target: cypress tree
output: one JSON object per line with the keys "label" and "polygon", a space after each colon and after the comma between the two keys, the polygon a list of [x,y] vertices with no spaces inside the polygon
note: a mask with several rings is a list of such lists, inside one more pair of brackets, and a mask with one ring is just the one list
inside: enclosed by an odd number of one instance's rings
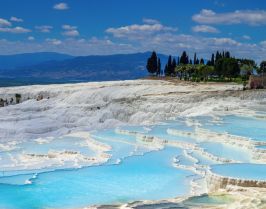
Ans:
{"label": "cypress tree", "polygon": [[157,56],[155,51],[153,51],[151,56],[152,57],[148,58],[146,67],[149,73],[153,74],[157,72]]}
{"label": "cypress tree", "polygon": [[178,55],[177,61],[177,65],[180,65],[180,57]]}
{"label": "cypress tree", "polygon": [[262,74],[266,73],[266,61],[262,61],[260,64],[260,65],[259,73],[263,73]]}
{"label": "cypress tree", "polygon": [[188,64],[189,63],[189,59],[187,54],[186,51],[183,51],[183,52],[180,59],[180,63],[183,64]]}
{"label": "cypress tree", "polygon": [[171,75],[174,75],[175,73],[175,69],[177,65],[176,62],[175,58],[174,58],[172,63],[171,70]]}
{"label": "cypress tree", "polygon": [[168,63],[167,64],[169,68],[172,64],[172,56],[170,54],[168,58]]}
{"label": "cypress tree", "polygon": [[157,71],[157,76],[160,75],[161,75],[161,63],[160,58],[158,58]]}
{"label": "cypress tree", "polygon": [[197,56],[195,52],[194,54],[194,58],[193,63],[195,65],[197,60]]}
{"label": "cypress tree", "polygon": [[211,66],[212,66],[212,64],[210,60],[208,60],[206,64],[206,65]]}
{"label": "cypress tree", "polygon": [[214,66],[215,62],[214,54],[212,52],[211,62],[211,66]]}
{"label": "cypress tree", "polygon": [[216,53],[215,60],[216,63],[221,57],[220,53],[219,52],[218,50]]}
{"label": "cypress tree", "polygon": [[166,75],[169,76],[171,75],[172,67],[172,59],[171,55],[169,55],[168,60],[168,61],[166,69]]}
{"label": "cypress tree", "polygon": [[227,51],[225,53],[225,58],[230,58],[230,53],[231,52]]}
{"label": "cypress tree", "polygon": [[204,59],[202,57],[200,60],[200,64],[204,64]]}
{"label": "cypress tree", "polygon": [[164,75],[167,76],[168,76],[168,71],[167,73],[168,69],[168,65],[166,63],[164,70]]}

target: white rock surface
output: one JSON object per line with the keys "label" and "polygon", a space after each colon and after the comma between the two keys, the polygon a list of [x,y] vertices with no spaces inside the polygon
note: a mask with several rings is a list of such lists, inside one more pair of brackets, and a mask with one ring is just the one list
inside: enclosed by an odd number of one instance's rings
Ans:
{"label": "white rock surface", "polygon": [[[85,131],[106,128],[113,128],[125,124],[148,124],[164,120],[179,115],[184,116],[209,113],[215,110],[235,110],[239,109],[241,96],[235,95],[229,91],[224,96],[224,90],[236,90],[241,88],[241,86],[232,84],[198,84],[176,83],[164,81],[146,80],[136,80],[134,81],[102,82],[98,82],[74,84],[50,85],[43,85],[4,88],[0,88],[0,98],[9,99],[17,93],[22,94],[22,103],[0,108],[0,141],[24,140],[33,139],[50,136],[59,136],[78,131]],[[44,99],[40,101],[35,101],[41,94]]]}

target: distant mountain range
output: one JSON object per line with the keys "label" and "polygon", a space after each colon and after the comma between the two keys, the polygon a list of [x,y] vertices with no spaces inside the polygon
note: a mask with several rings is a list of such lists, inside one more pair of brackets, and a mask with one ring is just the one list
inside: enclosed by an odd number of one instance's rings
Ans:
{"label": "distant mountain range", "polygon": [[36,64],[48,61],[52,61],[52,60],[56,61],[60,61],[73,58],[73,56],[68,55],[64,54],[49,52],[42,52],[38,53],[30,53],[11,55],[0,55],[0,69],[3,70],[12,69],[20,67],[28,66],[32,65],[36,65]]}
{"label": "distant mountain range", "polygon": [[[89,81],[125,80],[126,79],[135,79],[147,76],[146,66],[146,62],[151,53],[151,52],[128,54],[123,54],[99,56],[83,56],[75,57],[63,54],[45,52],[43,53],[33,53],[25,54],[0,56],[0,86],[21,85],[35,84],[58,83]],[[158,55],[161,59],[162,63],[166,63],[167,56],[163,55]]]}

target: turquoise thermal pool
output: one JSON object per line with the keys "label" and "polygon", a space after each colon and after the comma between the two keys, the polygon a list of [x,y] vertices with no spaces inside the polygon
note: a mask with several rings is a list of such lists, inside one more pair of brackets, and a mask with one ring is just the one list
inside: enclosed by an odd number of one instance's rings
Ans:
{"label": "turquoise thermal pool", "polygon": [[[71,136],[53,137],[17,143],[0,143],[0,208],[17,209],[62,208],[78,208],[93,205],[124,203],[139,200],[158,200],[184,196],[190,196],[196,179],[202,179],[201,183],[204,182],[205,174],[209,168],[215,174],[222,176],[240,179],[259,181],[266,181],[266,159],[261,158],[261,163],[254,162],[253,146],[245,147],[236,144],[232,145],[209,139],[204,140],[204,136],[201,141],[189,136],[170,135],[166,130],[170,129],[194,133],[198,126],[215,133],[227,132],[234,135],[250,138],[254,141],[256,150],[263,152],[266,133],[266,120],[260,118],[236,116],[223,116],[214,119],[210,117],[200,117],[189,119],[179,118],[156,125],[144,126],[127,126],[114,129],[91,131],[85,139],[83,135]],[[199,204],[209,202],[213,204],[224,204],[223,200],[214,197],[202,196],[195,199],[190,199],[189,204]],[[143,141],[137,137],[138,132],[142,136],[148,136],[153,140]],[[225,163],[220,159],[226,159],[233,162],[237,161],[242,163]],[[158,143],[157,139],[164,139],[166,144]],[[207,193],[203,189],[200,193]]]}
{"label": "turquoise thermal pool", "polygon": [[0,184],[0,208],[60,208],[63,204],[65,208],[80,207],[94,204],[121,203],[136,200],[145,199],[149,199],[153,200],[186,195],[189,193],[189,176],[193,175],[192,172],[174,168],[172,165],[172,159],[180,153],[180,149],[171,148],[167,148],[161,151],[153,152],[140,156],[136,156],[125,159],[120,165],[109,165],[90,167],[74,170],[61,170],[39,174],[37,178],[34,179],[32,184],[23,186],[19,185]]}
{"label": "turquoise thermal pool", "polygon": [[228,132],[229,134],[241,136],[250,138],[254,140],[259,141],[266,142],[266,119],[261,119],[253,117],[247,117],[241,116],[230,115],[222,117],[221,123],[214,123],[212,124],[208,123],[203,126],[207,128],[218,132]]}
{"label": "turquoise thermal pool", "polygon": [[237,179],[252,180],[262,181],[266,181],[266,164],[257,164],[241,163],[237,163],[235,164],[225,164],[215,165],[211,166],[211,170],[212,172],[221,176],[229,177]]}

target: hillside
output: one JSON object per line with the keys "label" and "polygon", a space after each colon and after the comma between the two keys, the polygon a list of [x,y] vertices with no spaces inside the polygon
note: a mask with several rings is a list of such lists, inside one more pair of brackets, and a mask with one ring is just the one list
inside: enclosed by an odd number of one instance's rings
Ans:
{"label": "hillside", "polygon": [[[98,81],[119,80],[136,79],[144,77],[147,75],[146,66],[146,60],[150,55],[150,51],[145,53],[125,54],[99,56],[83,56],[60,60],[53,59],[42,62],[29,65],[29,64],[12,69],[0,70],[0,86],[19,85],[39,84],[58,83],[89,81]],[[162,63],[165,63],[167,58],[165,55],[158,55],[162,58]]]}
{"label": "hillside", "polygon": [[41,52],[39,53],[27,53],[23,54],[7,55],[0,55],[0,70],[5,70],[14,69],[20,67],[26,66],[35,65],[39,63],[53,60],[56,61],[61,61],[67,59],[73,58],[74,57],[66,54],[63,54],[51,52]]}

